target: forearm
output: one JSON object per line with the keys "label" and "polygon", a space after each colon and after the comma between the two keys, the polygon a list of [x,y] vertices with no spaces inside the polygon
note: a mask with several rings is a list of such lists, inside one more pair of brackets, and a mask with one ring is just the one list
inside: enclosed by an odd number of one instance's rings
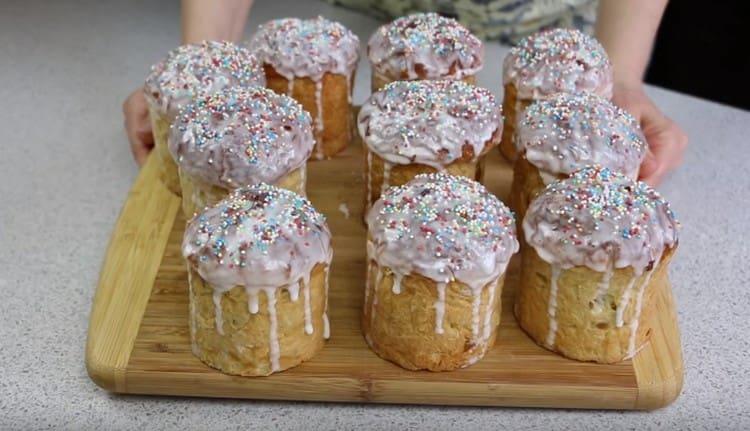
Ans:
{"label": "forearm", "polygon": [[241,39],[249,10],[254,0],[182,0],[181,7],[182,44],[195,43],[205,40],[224,40],[237,42]]}
{"label": "forearm", "polygon": [[630,84],[640,83],[642,79],[649,62],[654,40],[668,0],[600,0],[596,28],[596,36],[605,48],[613,64],[616,82]]}

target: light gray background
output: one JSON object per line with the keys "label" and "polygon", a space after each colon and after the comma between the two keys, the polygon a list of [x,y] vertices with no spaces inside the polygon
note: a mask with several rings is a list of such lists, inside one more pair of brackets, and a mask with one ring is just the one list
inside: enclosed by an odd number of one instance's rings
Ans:
{"label": "light gray background", "polygon": [[[122,127],[121,104],[127,94],[143,81],[150,65],[179,43],[178,2],[134,1],[4,1],[0,2],[0,313],[0,429],[189,429],[222,428],[245,429],[549,429],[674,429],[699,428],[741,429],[750,427],[749,378],[747,232],[750,222],[748,160],[749,155],[750,113],[657,89],[648,91],[663,109],[687,130],[691,140],[684,167],[661,186],[683,222],[682,240],[672,270],[686,363],[685,388],[680,398],[668,408],[653,413],[361,405],[165,398],[111,395],[97,387],[86,377],[84,351],[90,305],[104,251],[123,200],[137,173]],[[374,20],[315,1],[259,0],[253,10],[248,33],[264,20],[291,15],[306,17],[320,14],[343,21],[365,41],[378,24]],[[481,85],[500,91],[500,65],[504,49],[492,44],[487,48],[487,64],[479,79]],[[361,62],[354,102],[361,103],[368,95],[369,69]]]}

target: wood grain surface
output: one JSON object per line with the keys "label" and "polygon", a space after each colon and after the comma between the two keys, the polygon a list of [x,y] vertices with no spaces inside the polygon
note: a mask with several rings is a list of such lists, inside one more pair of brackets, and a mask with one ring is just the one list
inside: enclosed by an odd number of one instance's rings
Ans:
{"label": "wood grain surface", "polygon": [[[511,311],[518,274],[518,255],[511,263],[504,291],[502,320],[497,342],[484,359],[468,369],[439,373],[407,371],[383,360],[369,350],[360,332],[359,319],[364,294],[365,228],[362,222],[363,191],[361,146],[356,143],[334,160],[309,162],[308,194],[315,207],[326,215],[333,235],[334,258],[330,281],[331,338],[319,356],[293,369],[267,377],[236,377],[223,374],[201,363],[190,352],[186,269],[179,250],[185,221],[178,209],[180,200],[158,183],[153,157],[141,172],[125,204],[109,245],[91,313],[86,362],[92,380],[106,389],[120,393],[291,400],[495,406],[515,406],[604,409],[655,409],[669,404],[678,396],[682,386],[683,368],[679,333],[670,285],[660,286],[655,324],[651,340],[632,361],[608,365],[571,361],[537,346],[518,326]],[[485,181],[489,189],[504,199],[508,196],[512,172],[496,150],[487,159]],[[342,203],[349,211],[348,219],[341,209]]]}

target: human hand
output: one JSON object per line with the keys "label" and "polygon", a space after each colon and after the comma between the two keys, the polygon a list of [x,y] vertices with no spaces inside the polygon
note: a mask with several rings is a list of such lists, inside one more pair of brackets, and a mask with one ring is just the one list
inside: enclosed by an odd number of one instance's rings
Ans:
{"label": "human hand", "polygon": [[657,186],[664,178],[666,174],[678,167],[682,162],[689,138],[676,123],[662,113],[644,91],[641,83],[632,85],[622,84],[614,84],[613,102],[633,115],[639,122],[648,144],[647,153],[640,167],[639,179],[653,186]]}
{"label": "human hand", "polygon": [[130,94],[123,104],[124,122],[125,129],[131,146],[131,151],[136,162],[140,167],[144,164],[150,151],[153,149],[154,141],[151,122],[149,116],[148,105],[143,92],[143,88],[138,88]]}

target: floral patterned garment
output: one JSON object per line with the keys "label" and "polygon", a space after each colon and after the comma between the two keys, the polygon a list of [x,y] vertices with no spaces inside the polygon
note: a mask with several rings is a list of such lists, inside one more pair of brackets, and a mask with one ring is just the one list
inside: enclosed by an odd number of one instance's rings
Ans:
{"label": "floral patterned garment", "polygon": [[366,12],[384,20],[388,20],[418,12],[435,12],[455,18],[479,37],[513,44],[522,38],[541,29],[555,27],[573,27],[588,33],[592,33],[598,0],[327,0],[331,3]]}

